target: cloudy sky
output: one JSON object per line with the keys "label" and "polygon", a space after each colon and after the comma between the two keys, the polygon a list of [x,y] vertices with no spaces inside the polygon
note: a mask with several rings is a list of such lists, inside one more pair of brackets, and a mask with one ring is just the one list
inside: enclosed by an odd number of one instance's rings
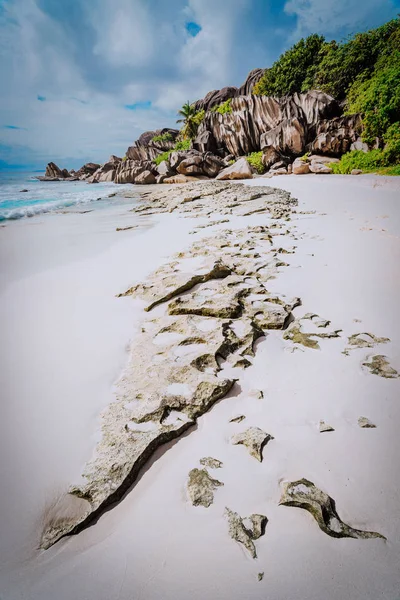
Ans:
{"label": "cloudy sky", "polygon": [[380,25],[400,12],[400,0],[0,0],[0,165],[26,165],[37,168],[53,159],[63,167],[75,167],[89,159],[104,162],[111,153],[121,156],[142,131],[175,125],[177,109],[187,100],[194,101],[210,90],[242,83],[250,69],[270,66],[282,52],[301,37],[317,31],[330,39],[341,39],[348,34]]}

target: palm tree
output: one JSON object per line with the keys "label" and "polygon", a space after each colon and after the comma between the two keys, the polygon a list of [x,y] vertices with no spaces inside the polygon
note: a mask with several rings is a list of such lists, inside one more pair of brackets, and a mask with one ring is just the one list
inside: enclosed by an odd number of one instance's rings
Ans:
{"label": "palm tree", "polygon": [[177,120],[177,123],[184,123],[181,131],[183,138],[191,138],[195,137],[197,130],[197,124],[193,121],[196,114],[194,105],[187,101],[178,112],[178,114],[181,118]]}

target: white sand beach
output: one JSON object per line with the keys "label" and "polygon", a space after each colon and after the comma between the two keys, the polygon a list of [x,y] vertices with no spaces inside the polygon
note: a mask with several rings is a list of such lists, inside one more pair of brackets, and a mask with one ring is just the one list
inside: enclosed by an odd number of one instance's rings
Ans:
{"label": "white sand beach", "polygon": [[[247,369],[234,369],[238,381],[226,397],[218,401],[184,436],[156,450],[127,496],[79,534],[64,538],[47,550],[38,549],[45,511],[79,478],[99,439],[100,414],[114,400],[115,386],[128,361],[128,351],[145,317],[143,299],[116,297],[196,241],[228,228],[272,223],[264,214],[238,217],[192,233],[200,221],[189,214],[166,213],[143,216],[129,212],[136,200],[83,214],[45,215],[10,223],[0,229],[1,390],[0,421],[0,512],[2,516],[0,543],[0,599],[5,600],[215,600],[288,600],[371,600],[400,598],[400,379],[378,377],[361,365],[369,355],[385,355],[393,368],[400,372],[400,324],[395,320],[400,299],[400,181],[376,176],[294,176],[252,179],[250,185],[278,187],[290,191],[299,203],[286,226],[290,234],[274,238],[274,246],[295,249],[293,254],[282,254],[285,265],[268,285],[269,292],[301,298],[302,304],[292,311],[296,319],[312,312],[329,321],[341,334],[335,339],[321,339],[319,351],[285,341],[280,330],[270,332],[256,343],[255,358]],[[353,528],[378,532],[388,539],[336,539],[325,534],[306,510],[279,505],[282,482],[306,478],[334,499],[339,517]],[[186,489],[188,473],[207,455],[223,461],[223,468],[210,473],[225,485],[215,491],[214,503],[208,508],[191,506]],[[226,506],[244,516],[259,512],[268,518],[265,534],[256,541],[257,558],[253,560],[243,547],[229,537],[224,510]],[[230,437],[244,428],[257,425],[275,438],[264,448],[264,460],[260,464],[243,447],[230,444]],[[348,337],[363,332],[391,340],[371,348],[349,348]],[[358,418],[367,417],[377,428],[360,428]],[[333,432],[319,433],[321,419],[334,428]],[[237,414],[247,417],[241,424],[229,422]],[[253,390],[261,390],[264,398],[256,398]],[[216,212],[209,219],[222,220]],[[139,227],[117,232],[115,228]]]}

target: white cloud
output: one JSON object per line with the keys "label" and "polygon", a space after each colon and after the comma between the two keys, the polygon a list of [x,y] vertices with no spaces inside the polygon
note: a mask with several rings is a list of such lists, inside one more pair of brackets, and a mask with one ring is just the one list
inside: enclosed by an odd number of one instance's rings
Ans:
{"label": "white cloud", "polygon": [[339,32],[354,33],[359,30],[377,26],[377,21],[383,23],[393,17],[395,13],[395,5],[391,0],[287,0],[284,9],[286,13],[297,17],[297,29],[291,37],[295,38],[317,32],[330,36],[334,36]]}

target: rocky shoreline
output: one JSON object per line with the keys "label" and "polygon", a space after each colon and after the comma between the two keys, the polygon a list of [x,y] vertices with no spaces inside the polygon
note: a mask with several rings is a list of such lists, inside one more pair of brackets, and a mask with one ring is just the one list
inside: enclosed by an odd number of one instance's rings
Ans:
{"label": "rocky shoreline", "polygon": [[[192,140],[186,138],[185,150],[178,144],[183,132],[168,128],[143,133],[134,144],[128,148],[123,158],[112,155],[105,164],[86,163],[77,172],[59,168],[55,163],[49,163],[44,177],[38,177],[42,181],[68,181],[83,180],[89,183],[110,182],[125,184],[186,183],[193,180],[206,179],[250,179],[262,169],[266,176],[310,173],[331,174],[331,162],[338,162],[341,156],[352,149],[367,152],[370,148],[361,138],[363,126],[360,114],[345,115],[343,105],[330,95],[317,90],[285,96],[281,98],[253,95],[251,91],[258,78],[262,76],[263,70],[256,70],[251,72],[241,88],[225,88],[211,92],[203,99],[192,104],[203,115]],[[249,158],[252,153],[260,153],[258,169]],[[220,113],[217,108],[229,102],[229,110]],[[377,140],[372,147],[378,147],[381,141]]]}

